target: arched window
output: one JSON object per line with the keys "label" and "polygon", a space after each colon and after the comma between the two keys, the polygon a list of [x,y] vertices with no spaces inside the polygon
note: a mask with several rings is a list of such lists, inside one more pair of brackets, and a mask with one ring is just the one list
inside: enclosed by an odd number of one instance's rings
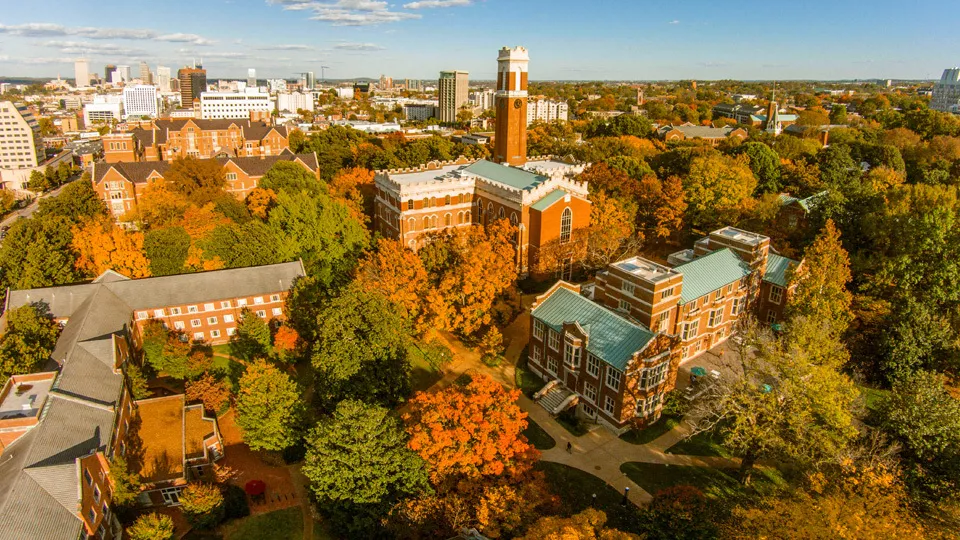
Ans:
{"label": "arched window", "polygon": [[425,198],[423,200],[422,207],[425,208],[429,207],[430,206],[429,201],[430,203],[429,199]]}
{"label": "arched window", "polygon": [[413,217],[408,220],[408,231],[416,231],[416,221]]}
{"label": "arched window", "polygon": [[518,222],[518,220],[517,216],[515,212],[512,212],[510,217],[510,221],[512,225],[516,226]]}
{"label": "arched window", "polygon": [[451,203],[451,197],[450,195],[446,195],[445,200],[445,205],[449,206]]}
{"label": "arched window", "polygon": [[436,199],[435,197],[431,197],[430,200],[430,206],[432,207],[436,206]]}
{"label": "arched window", "polygon": [[498,218],[500,219],[504,219],[505,215],[504,209],[502,206],[499,210],[498,214]]}
{"label": "arched window", "polygon": [[561,216],[560,233],[560,243],[563,244],[569,242],[571,236],[572,224],[572,212],[570,208],[565,208]]}
{"label": "arched window", "polygon": [[444,217],[444,227],[450,227],[452,224],[452,216],[450,213],[446,213]]}
{"label": "arched window", "polygon": [[465,202],[465,195],[463,194],[459,194],[458,197],[458,203],[463,204],[461,203]]}
{"label": "arched window", "polygon": [[414,208],[414,201],[411,199],[407,201],[407,210],[413,210]]}
{"label": "arched window", "polygon": [[437,226],[438,219],[436,215],[432,215],[434,216],[431,216],[431,228],[435,229]]}
{"label": "arched window", "polygon": [[464,222],[464,212],[458,212],[457,224],[463,224]]}

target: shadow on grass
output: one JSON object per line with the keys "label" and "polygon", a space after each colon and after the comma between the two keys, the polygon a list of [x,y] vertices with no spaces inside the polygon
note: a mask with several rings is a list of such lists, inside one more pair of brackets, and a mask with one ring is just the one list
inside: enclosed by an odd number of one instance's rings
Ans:
{"label": "shadow on grass", "polygon": [[562,464],[542,461],[537,463],[536,469],[543,471],[551,491],[561,499],[561,514],[567,517],[592,507],[605,512],[608,519],[606,526],[624,531],[636,532],[636,525],[640,511],[633,503],[622,505],[624,495],[610,486],[603,480],[587,472]]}
{"label": "shadow on grass", "polygon": [[699,488],[708,497],[720,500],[735,501],[748,496],[773,494],[787,484],[778,471],[768,468],[754,470],[750,486],[741,485],[736,477],[737,469],[720,469],[708,467],[671,465],[635,462],[623,463],[620,469],[632,480],[649,493],[654,494],[663,489],[679,485],[689,485]]}
{"label": "shadow on grass", "polygon": [[528,417],[527,419],[528,426],[522,433],[533,446],[539,450],[547,450],[556,446],[556,441],[538,424]]}
{"label": "shadow on grass", "polygon": [[643,428],[633,429],[623,434],[619,437],[627,443],[639,445],[648,444],[670,431],[679,424],[682,418],[679,416],[667,415],[663,415],[653,424]]}

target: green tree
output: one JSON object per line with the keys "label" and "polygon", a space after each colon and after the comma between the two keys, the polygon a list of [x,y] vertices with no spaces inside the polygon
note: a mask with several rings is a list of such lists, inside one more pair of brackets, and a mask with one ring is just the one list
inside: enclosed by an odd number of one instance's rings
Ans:
{"label": "green tree", "polygon": [[497,326],[491,326],[484,334],[478,346],[478,350],[485,361],[490,361],[499,358],[503,351],[503,337]]}
{"label": "green tree", "polygon": [[836,144],[825,147],[818,152],[817,159],[822,183],[829,189],[847,195],[852,193],[859,189],[859,179],[861,172],[859,165],[852,159],[849,146]]}
{"label": "green tree", "polygon": [[756,189],[757,181],[748,165],[750,159],[746,156],[730,157],[715,153],[711,153],[704,156],[696,157],[691,161],[689,174],[682,178],[686,195],[688,220],[693,226],[708,229],[737,220],[746,207],[751,195]]}
{"label": "green tree", "polygon": [[271,190],[277,193],[284,191],[296,196],[305,193],[313,197],[328,190],[325,182],[318,181],[312,173],[299,163],[288,161],[279,161],[273,165],[259,181],[258,187],[265,190]]}
{"label": "green tree", "polygon": [[131,540],[171,540],[174,538],[175,530],[173,519],[167,515],[154,512],[141,515],[126,531]]}
{"label": "green tree", "polygon": [[49,313],[47,306],[40,304],[28,304],[6,312],[6,331],[0,339],[0,379],[5,380],[12,375],[23,374],[35,371],[51,358],[60,330],[59,326]]}
{"label": "green tree", "polygon": [[831,109],[829,114],[829,118],[830,124],[837,125],[845,125],[847,122],[847,109],[845,105],[835,104]]}
{"label": "green tree", "polygon": [[[218,225],[207,238],[201,241],[201,247],[208,258],[218,257],[227,268],[235,268],[273,264],[286,260],[277,251],[277,244],[278,240],[273,230],[267,225],[257,220],[253,220],[242,224],[232,223]],[[291,255],[290,261],[296,259]]]}
{"label": "green tree", "polygon": [[271,348],[271,333],[267,322],[258,316],[248,308],[244,308],[241,313],[236,332],[230,341],[230,349],[231,355],[247,361],[258,359],[264,359],[270,356]]}
{"label": "green tree", "polygon": [[144,240],[144,248],[146,255],[150,262],[150,269],[153,276],[175,275],[184,272],[184,264],[187,258],[191,242],[191,238],[184,228],[177,226],[147,231]]}
{"label": "green tree", "polygon": [[749,166],[758,181],[757,193],[778,193],[781,188],[780,175],[780,159],[776,152],[765,144],[751,141],[739,145],[736,149],[736,155],[747,155],[749,159]]}
{"label": "green tree", "polygon": [[126,370],[126,374],[129,381],[129,387],[134,399],[143,399],[150,396],[150,392],[148,388],[148,380],[142,368],[133,362],[128,362]]}
{"label": "green tree", "polygon": [[57,196],[41,199],[38,204],[38,209],[35,216],[41,218],[57,216],[65,218],[72,226],[91,219],[107,215],[107,209],[105,203],[97,194],[93,187],[89,174],[85,173],[80,179],[65,186]]}
{"label": "green tree", "polygon": [[342,294],[326,303],[316,318],[315,339],[312,354],[312,363],[316,371],[318,395],[329,405],[347,398],[361,399],[391,407],[409,394],[410,365],[406,355],[407,325],[397,308],[380,294],[350,285]]}
{"label": "green tree", "polygon": [[170,332],[160,320],[151,319],[144,324],[143,329],[142,347],[146,361],[154,371],[164,373],[174,378],[183,379],[193,375],[190,363],[191,346],[182,333],[178,332]]}
{"label": "green tree", "polygon": [[23,289],[52,286],[76,282],[79,278],[74,267],[75,257],[69,246],[72,236],[70,223],[64,218],[51,216],[47,218],[34,217],[29,219],[21,219],[14,222],[0,247],[0,267],[5,285],[15,289]]}
{"label": "green tree", "polygon": [[28,189],[35,192],[44,192],[52,187],[49,180],[44,173],[38,170],[35,170],[31,172],[27,185]]}
{"label": "green tree", "polygon": [[121,506],[128,506],[135,501],[139,494],[141,485],[139,475],[129,469],[127,462],[124,456],[116,453],[110,461],[109,472],[109,476],[112,489],[112,503]]}
{"label": "green tree", "polygon": [[241,430],[244,441],[252,450],[269,450],[280,451],[296,443],[298,436],[298,426],[301,418],[302,406],[300,390],[295,382],[286,374],[264,360],[256,360],[249,364],[239,382],[239,393],[236,403],[236,421]]}
{"label": "green tree", "polygon": [[226,183],[226,177],[223,167],[217,160],[209,159],[202,160],[190,157],[175,159],[164,176],[165,180],[178,192],[198,206],[203,206],[208,203],[216,201],[223,193],[223,189]]}
{"label": "green tree", "polygon": [[225,511],[223,497],[219,488],[215,485],[203,483],[190,483],[181,493],[179,499],[182,511],[189,524],[198,529],[211,529],[215,527],[223,520]]}
{"label": "green tree", "polygon": [[407,447],[407,436],[399,422],[387,409],[355,400],[348,399],[340,402],[331,416],[323,419],[307,435],[307,454],[302,470],[321,509],[331,517],[341,533],[348,537],[374,537],[381,521],[399,499],[418,494],[429,489],[424,464],[420,457]]}

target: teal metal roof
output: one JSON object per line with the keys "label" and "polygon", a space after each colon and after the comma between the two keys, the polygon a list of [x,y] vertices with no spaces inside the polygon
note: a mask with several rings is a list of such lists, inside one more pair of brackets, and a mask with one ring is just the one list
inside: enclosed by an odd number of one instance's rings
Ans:
{"label": "teal metal roof", "polygon": [[551,206],[556,202],[563,199],[566,194],[566,192],[560,189],[556,189],[545,196],[531,206],[532,209],[542,212]]}
{"label": "teal metal roof", "polygon": [[577,322],[588,334],[587,351],[619,370],[625,370],[634,353],[643,349],[656,334],[635,324],[607,309],[566,288],[558,288],[531,312],[534,318],[543,322],[555,331],[562,332],[563,323]]}
{"label": "teal metal roof", "polygon": [[816,206],[819,199],[827,194],[827,191],[822,191],[803,199],[796,198],[787,194],[779,194],[779,201],[782,207],[795,202],[799,204],[804,210],[808,212]]}
{"label": "teal metal roof", "polygon": [[772,253],[768,256],[767,264],[763,280],[782,287],[787,287],[787,272],[790,267],[799,263],[794,260]]}
{"label": "teal metal roof", "polygon": [[502,165],[485,160],[480,160],[466,167],[466,171],[513,188],[528,191],[547,180],[549,178],[515,167]]}
{"label": "teal metal roof", "polygon": [[681,303],[687,303],[736,281],[750,274],[749,267],[730,249],[724,248],[675,267],[674,269],[683,273],[683,278],[681,296]]}

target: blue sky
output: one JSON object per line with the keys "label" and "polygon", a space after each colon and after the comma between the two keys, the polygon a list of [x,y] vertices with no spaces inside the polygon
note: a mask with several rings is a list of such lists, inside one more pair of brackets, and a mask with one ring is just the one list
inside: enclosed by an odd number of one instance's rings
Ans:
{"label": "blue sky", "polygon": [[319,79],[323,65],[329,78],[379,77],[433,79],[441,69],[467,69],[472,79],[492,79],[499,47],[523,45],[531,52],[531,79],[743,79],[938,78],[944,68],[960,64],[960,35],[955,28],[956,0],[929,0],[919,8],[909,2],[882,0],[787,1],[645,0],[189,0],[0,0],[0,76],[73,76],[73,59],[86,55],[93,71],[102,73],[104,63],[136,65],[142,60],[175,68],[201,58],[211,77],[245,77],[247,68],[256,68],[259,77],[293,77],[297,71],[315,71]]}

